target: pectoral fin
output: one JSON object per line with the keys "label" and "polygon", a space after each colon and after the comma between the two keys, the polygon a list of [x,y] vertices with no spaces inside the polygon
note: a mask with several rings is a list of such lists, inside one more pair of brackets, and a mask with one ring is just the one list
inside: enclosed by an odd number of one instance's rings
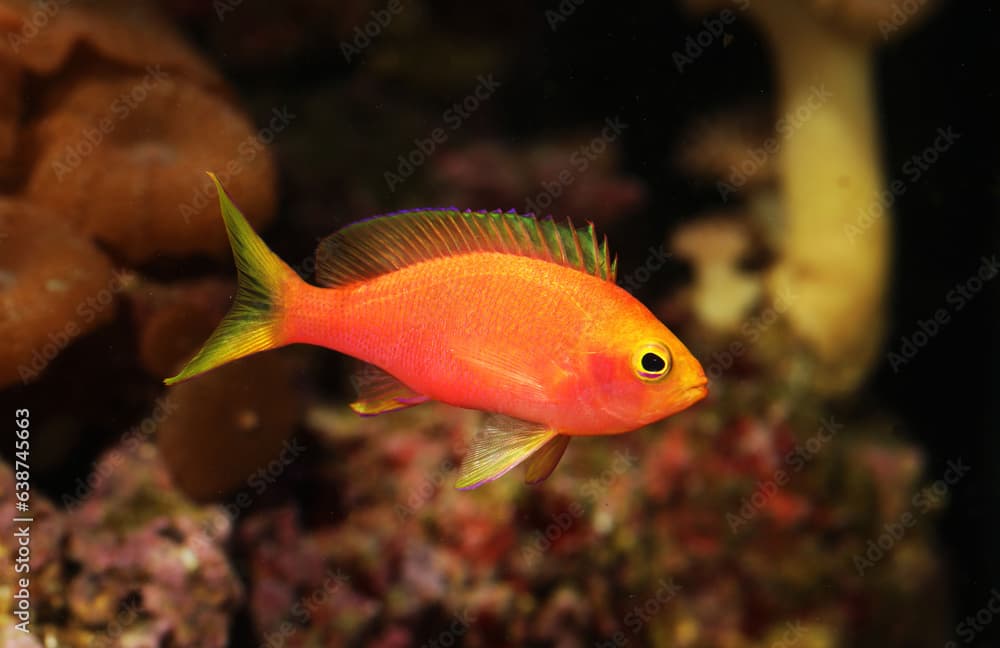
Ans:
{"label": "pectoral fin", "polygon": [[511,395],[516,401],[546,402],[550,399],[548,391],[539,376],[539,367],[533,365],[530,359],[506,349],[498,348],[494,349],[478,346],[471,340],[455,340],[451,350],[456,359],[462,364],[475,370],[475,374],[481,379],[489,380],[490,384],[496,389]]}
{"label": "pectoral fin", "polygon": [[366,364],[355,375],[352,380],[358,392],[358,399],[350,405],[351,409],[362,416],[373,416],[410,407],[428,401],[428,397],[414,391],[405,385],[393,376],[374,365]]}
{"label": "pectoral fin", "polygon": [[530,457],[559,434],[543,425],[531,423],[500,415],[492,415],[485,423],[483,429],[476,434],[463,461],[455,488],[463,490],[473,489],[500,477]]}
{"label": "pectoral fin", "polygon": [[560,434],[554,437],[532,455],[526,462],[525,484],[536,484],[546,480],[558,464],[570,440],[569,436]]}

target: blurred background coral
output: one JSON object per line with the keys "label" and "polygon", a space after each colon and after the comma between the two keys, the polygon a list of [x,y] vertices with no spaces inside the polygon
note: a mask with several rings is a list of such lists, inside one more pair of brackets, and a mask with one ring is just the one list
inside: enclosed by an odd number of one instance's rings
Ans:
{"label": "blurred background coral", "polygon": [[[0,446],[0,646],[632,646],[783,647],[997,645],[1000,640],[1000,440],[997,257],[1000,253],[996,11],[989,4],[918,0],[686,0],[670,3],[384,1],[125,0],[1,0],[0,25],[0,413],[31,410],[31,632],[19,632],[14,436]],[[399,209],[435,205],[527,211],[595,222],[619,256],[619,283],[651,307],[701,359],[711,383],[711,397],[690,411],[632,434],[576,443],[549,481],[531,488],[512,476],[470,493],[451,488],[477,414],[434,404],[363,420],[347,409],[357,378],[353,362],[323,349],[296,347],[246,359],[167,391],[160,383],[198,348],[228,308],[236,279],[208,170],[214,170],[269,246],[309,279],[317,240],[354,220]]]}

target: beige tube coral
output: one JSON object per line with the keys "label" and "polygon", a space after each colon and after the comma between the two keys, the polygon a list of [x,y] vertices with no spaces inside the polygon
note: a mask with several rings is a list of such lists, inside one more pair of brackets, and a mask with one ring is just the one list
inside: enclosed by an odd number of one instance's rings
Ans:
{"label": "beige tube coral", "polygon": [[[811,372],[812,383],[821,392],[829,394],[847,393],[858,385],[874,365],[882,339],[891,242],[890,214],[881,206],[884,187],[872,75],[872,54],[875,36],[881,31],[886,38],[900,26],[889,21],[891,3],[807,2],[800,0],[758,0],[746,4],[746,10],[766,35],[774,55],[779,87],[778,118],[780,193],[785,221],[779,245],[779,257],[767,280],[769,294],[786,302],[788,323],[816,361]],[[693,2],[702,10],[706,3]]]}

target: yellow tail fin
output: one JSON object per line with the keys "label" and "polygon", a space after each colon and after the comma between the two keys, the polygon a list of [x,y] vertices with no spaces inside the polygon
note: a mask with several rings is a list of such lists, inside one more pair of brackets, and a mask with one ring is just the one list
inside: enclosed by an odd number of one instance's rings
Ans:
{"label": "yellow tail fin", "polygon": [[171,385],[188,379],[233,360],[258,352],[282,346],[280,327],[282,322],[281,295],[287,280],[298,275],[271,251],[254,231],[228,195],[216,175],[208,172],[218,191],[221,210],[238,271],[238,287],[232,308],[200,350],[177,375],[164,380],[164,384]]}

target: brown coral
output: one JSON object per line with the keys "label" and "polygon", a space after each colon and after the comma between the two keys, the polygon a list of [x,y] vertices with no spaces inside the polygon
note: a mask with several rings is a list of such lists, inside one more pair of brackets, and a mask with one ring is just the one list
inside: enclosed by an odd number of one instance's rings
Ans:
{"label": "brown coral", "polygon": [[101,58],[134,68],[157,65],[203,84],[219,85],[221,78],[170,26],[162,17],[155,4],[123,0],[70,2],[59,0],[40,2],[29,0],[5,0],[0,7],[0,58],[9,58],[31,72],[42,75],[51,75],[67,64],[75,50],[83,45],[92,48]]}
{"label": "brown coral", "polygon": [[170,393],[177,406],[177,412],[163,422],[158,431],[159,449],[177,484],[191,497],[201,500],[217,498],[245,483],[248,489],[237,497],[259,496],[261,487],[274,483],[301,454],[301,445],[286,442],[298,418],[298,398],[291,384],[291,371],[287,358],[278,352],[246,358],[174,387]]}
{"label": "brown coral", "polygon": [[110,318],[115,310],[116,294],[127,284],[127,278],[113,274],[111,263],[98,249],[48,212],[16,201],[4,200],[0,202],[0,251],[0,340],[0,387],[20,380],[27,382],[35,379],[55,356],[79,337],[92,330]]}
{"label": "brown coral", "polygon": [[250,134],[253,128],[244,115],[214,93],[155,69],[144,76],[104,74],[80,78],[47,97],[46,114],[32,127],[32,138],[39,154],[26,190],[29,198],[62,214],[78,228],[108,244],[120,257],[137,264],[158,254],[205,253],[222,254],[227,248],[226,235],[214,201],[205,189],[205,170],[216,170],[233,193],[240,196],[247,217],[258,228],[273,214],[275,202],[274,168],[264,142]]}
{"label": "brown coral", "polygon": [[167,285],[158,284],[147,280],[136,286],[130,293],[138,337],[138,355],[143,368],[152,376],[159,379],[173,374],[188,357],[203,344],[226,312],[236,287],[230,281],[206,279],[189,282],[178,282]]}

